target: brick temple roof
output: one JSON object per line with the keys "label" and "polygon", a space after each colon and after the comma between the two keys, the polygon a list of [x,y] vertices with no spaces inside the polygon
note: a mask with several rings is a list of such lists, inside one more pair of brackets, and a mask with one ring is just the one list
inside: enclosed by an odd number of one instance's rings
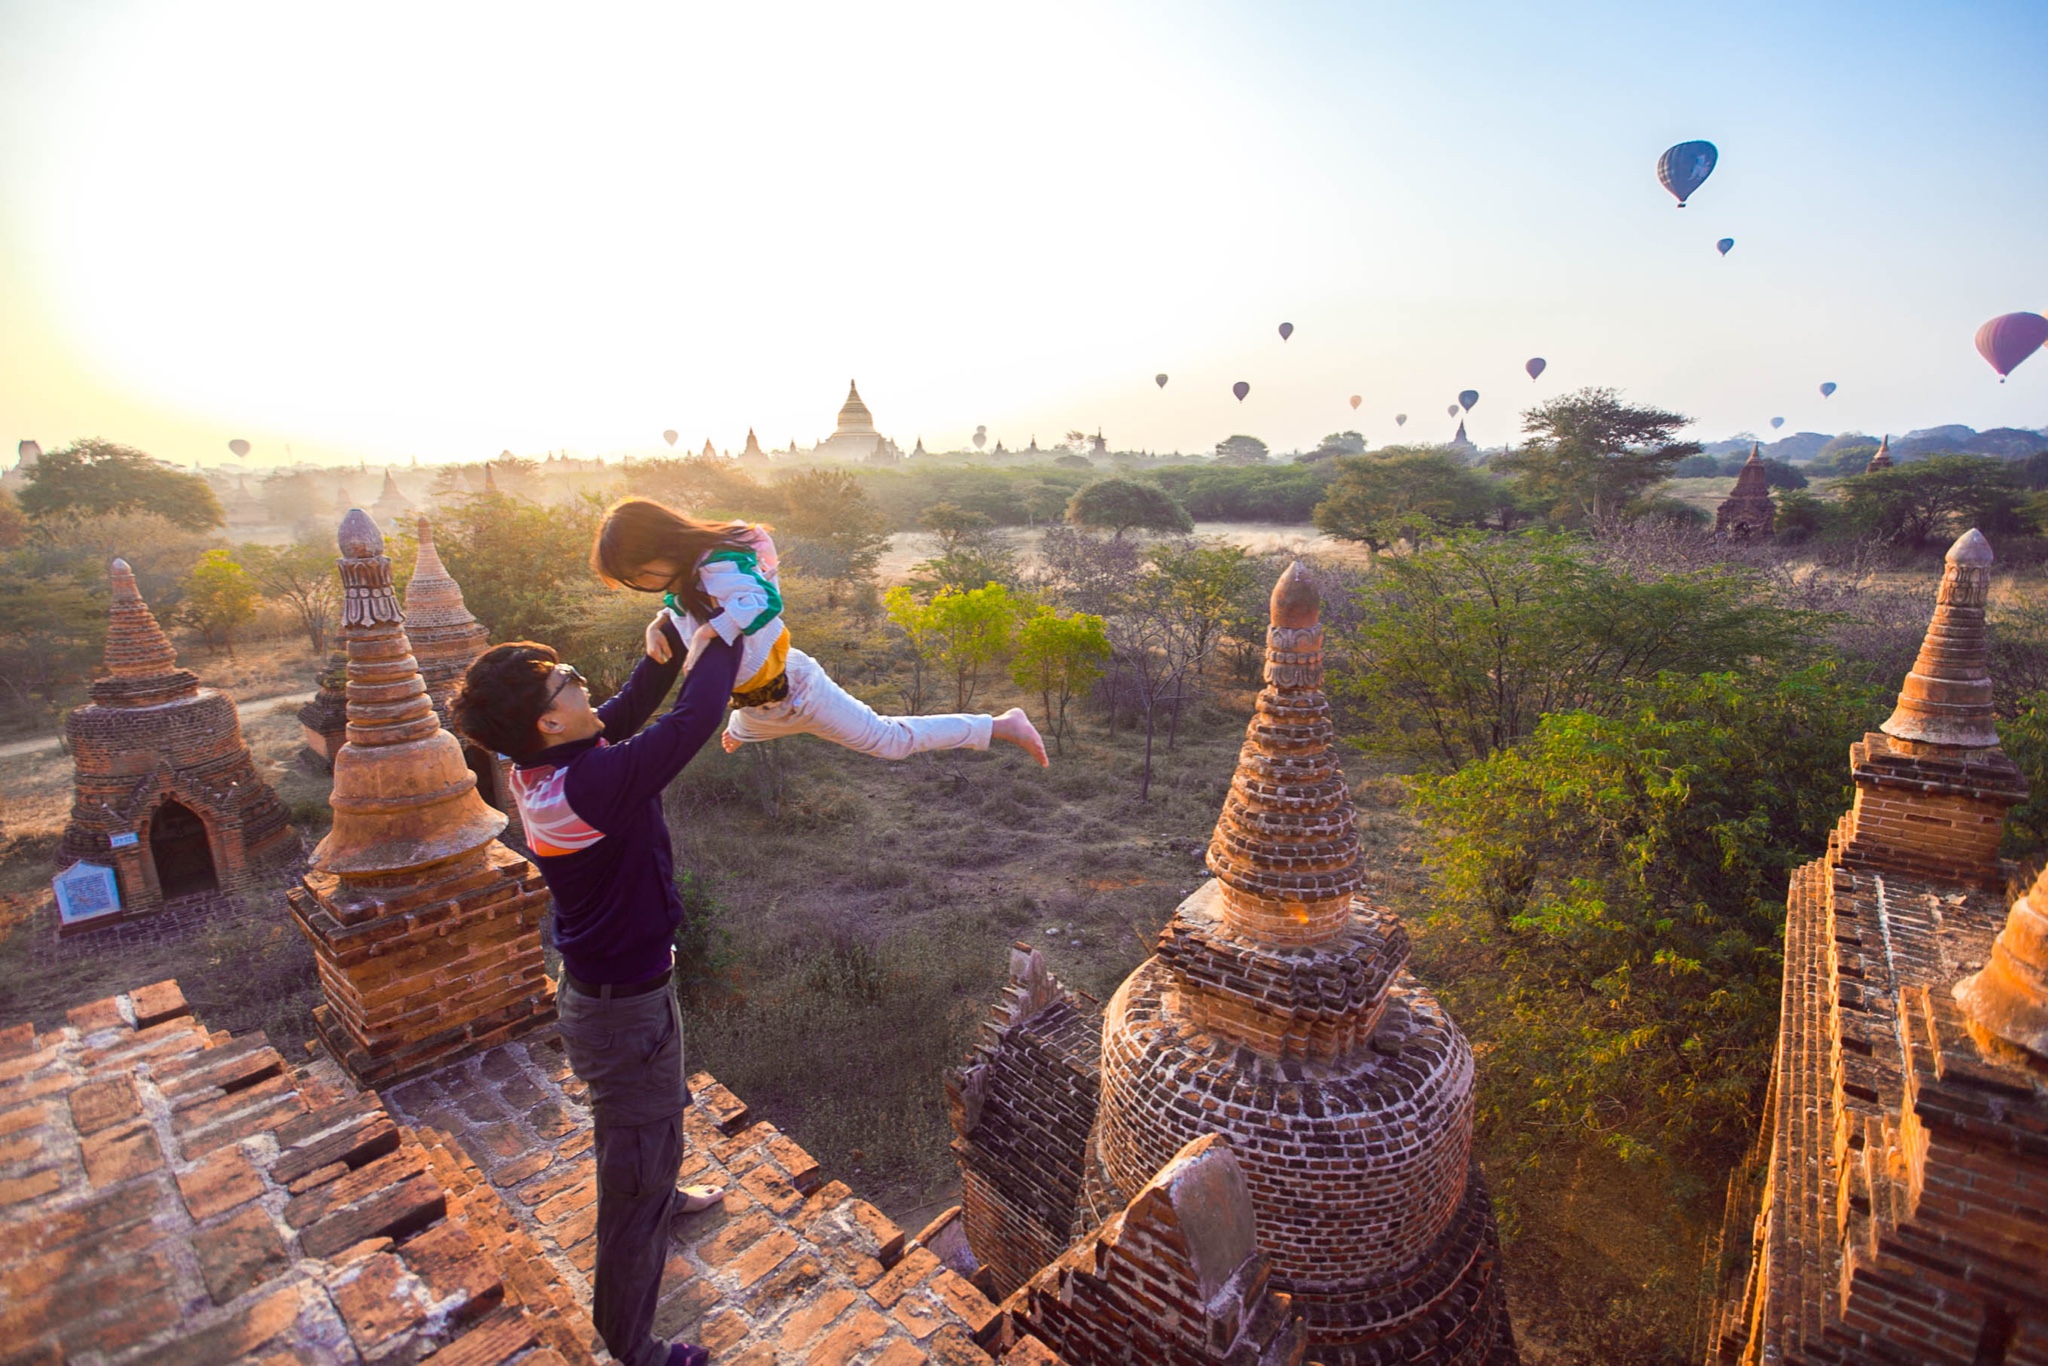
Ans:
{"label": "brick temple roof", "polygon": [[[10,1361],[54,1363],[96,1352],[105,1364],[435,1361],[447,1366],[556,1366],[604,1359],[587,1314],[596,1193],[588,1109],[551,1029],[470,1057],[381,1095],[355,1089],[328,1059],[296,1068],[259,1033],[232,1039],[197,1022],[173,980],[76,1007],[61,1030],[0,1029],[0,1337]],[[685,1179],[727,1186],[723,1207],[677,1223],[656,1327],[712,1344],[722,1366],[766,1366],[777,1361],[984,1366],[1001,1327],[993,1305],[877,1210],[825,1175],[805,1151],[705,1074],[693,1077]],[[1058,1361],[1029,1339],[1003,1358],[1014,1366]]]}

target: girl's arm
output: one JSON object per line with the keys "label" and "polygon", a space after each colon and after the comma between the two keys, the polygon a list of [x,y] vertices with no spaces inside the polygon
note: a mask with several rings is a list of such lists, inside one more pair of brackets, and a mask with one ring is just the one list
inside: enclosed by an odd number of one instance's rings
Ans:
{"label": "girl's arm", "polygon": [[616,743],[637,732],[660,705],[682,671],[681,652],[682,643],[672,624],[665,622],[665,613],[649,629],[650,636],[658,629],[670,651],[666,660],[656,660],[651,649],[638,663],[624,686],[595,711],[605,726],[605,739]]}

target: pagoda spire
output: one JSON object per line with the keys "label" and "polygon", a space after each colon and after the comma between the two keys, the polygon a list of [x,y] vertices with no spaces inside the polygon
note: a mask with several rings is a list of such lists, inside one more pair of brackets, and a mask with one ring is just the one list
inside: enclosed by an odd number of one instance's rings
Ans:
{"label": "pagoda spire", "polygon": [[1958,539],[1947,552],[1935,609],[1917,658],[1898,697],[1896,709],[1879,730],[1898,739],[1966,748],[1992,748],[2000,744],[1994,721],[1985,610],[1994,555],[1988,540],[1974,527]]}
{"label": "pagoda spire", "polygon": [[106,705],[148,706],[197,693],[197,675],[179,667],[175,648],[142,597],[130,565],[123,559],[114,559],[110,567],[112,597],[103,660],[108,676],[94,682],[89,689],[93,700]]}
{"label": "pagoda spire", "polygon": [[1875,451],[1866,467],[1865,473],[1872,473],[1881,470],[1893,468],[1895,462],[1889,452],[1889,439],[1887,434],[1881,438],[1880,447]]}
{"label": "pagoda spire", "polygon": [[381,532],[364,511],[352,508],[341,524],[339,539],[344,590],[342,637],[347,656],[347,739],[334,761],[333,827],[313,853],[313,868],[350,882],[416,877],[420,869],[484,850],[506,825],[506,817],[482,802],[458,740],[440,726],[403,625]]}
{"label": "pagoda spire", "polygon": [[1339,936],[1350,919],[1352,895],[1363,881],[1353,808],[1333,750],[1334,728],[1322,685],[1322,634],[1319,595],[1298,560],[1282,574],[1271,595],[1264,683],[1206,859],[1221,885],[1224,923],[1247,938],[1270,945],[1323,943]]}

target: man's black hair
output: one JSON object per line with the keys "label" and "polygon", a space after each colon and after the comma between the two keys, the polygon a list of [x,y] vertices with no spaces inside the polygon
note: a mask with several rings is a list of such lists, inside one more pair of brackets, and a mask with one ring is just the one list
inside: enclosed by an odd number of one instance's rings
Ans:
{"label": "man's black hair", "polygon": [[536,724],[549,708],[559,656],[552,647],[527,640],[493,646],[470,665],[449,709],[456,730],[494,752],[518,759],[546,746]]}

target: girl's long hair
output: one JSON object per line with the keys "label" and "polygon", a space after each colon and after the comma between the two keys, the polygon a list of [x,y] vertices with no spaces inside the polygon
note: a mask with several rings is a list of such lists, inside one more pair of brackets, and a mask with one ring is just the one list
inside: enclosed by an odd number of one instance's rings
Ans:
{"label": "girl's long hair", "polygon": [[590,562],[597,575],[612,588],[634,586],[628,581],[656,559],[668,559],[678,565],[679,577],[672,590],[681,604],[701,622],[717,609],[703,589],[696,568],[704,555],[722,549],[751,549],[744,535],[751,529],[744,521],[712,522],[694,518],[655,501],[640,497],[628,497],[613,504],[606,512],[594,539]]}

